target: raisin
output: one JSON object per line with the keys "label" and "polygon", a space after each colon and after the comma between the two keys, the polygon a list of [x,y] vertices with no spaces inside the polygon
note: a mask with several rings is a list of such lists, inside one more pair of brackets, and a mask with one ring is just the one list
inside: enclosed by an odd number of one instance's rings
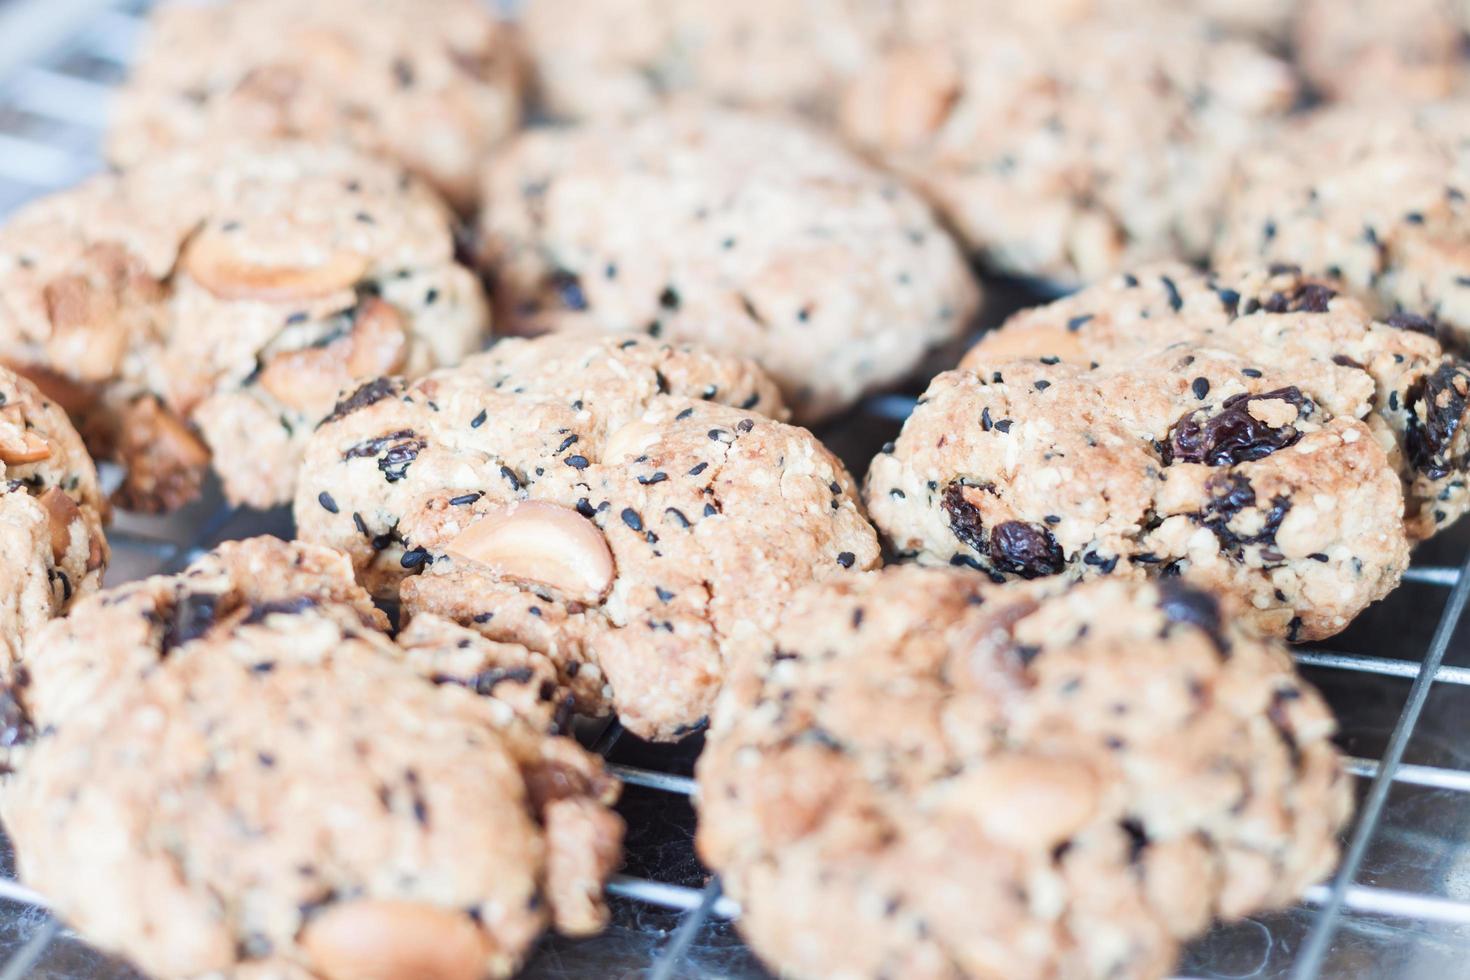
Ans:
{"label": "raisin", "polygon": [[948,517],[951,531],[961,542],[980,552],[985,551],[985,538],[983,525],[979,510],[965,498],[963,485],[957,481],[947,486],[942,497],[942,506]]}
{"label": "raisin", "polygon": [[1158,587],[1160,594],[1160,608],[1169,622],[1175,624],[1187,624],[1203,631],[1223,657],[1229,652],[1229,644],[1223,633],[1221,612],[1217,600],[1208,593],[1181,583],[1177,578],[1161,580]]}
{"label": "raisin", "polygon": [[1399,312],[1388,317],[1385,322],[1396,328],[1427,335],[1431,337],[1437,336],[1437,329],[1434,321],[1425,317],[1409,313]]}
{"label": "raisin", "polygon": [[1162,449],[1163,461],[1167,464],[1178,462],[1204,463],[1213,466],[1222,466],[1260,459],[1297,441],[1302,433],[1290,425],[1275,430],[1249,413],[1250,401],[1283,400],[1301,409],[1306,401],[1299,390],[1293,386],[1253,396],[1239,394],[1225,400],[1219,413],[1212,417],[1201,419],[1202,411],[1187,413],[1176,423]]}
{"label": "raisin", "polygon": [[1053,535],[1043,528],[1021,521],[1010,521],[998,525],[991,536],[990,556],[997,569],[1029,579],[1057,574],[1063,570],[1065,563],[1063,551]]}
{"label": "raisin", "polygon": [[1447,361],[1433,373],[1420,379],[1408,390],[1405,405],[1408,415],[1405,437],[1405,448],[1413,466],[1432,479],[1444,478],[1454,468],[1464,468],[1465,456],[1451,457],[1449,451],[1462,422],[1470,392],[1470,377],[1462,367]]}
{"label": "raisin", "polygon": [[354,412],[397,394],[400,389],[399,383],[390,377],[379,377],[363,384],[345,398],[338,401],[331,412],[318,426],[319,427],[338,420]]}
{"label": "raisin", "polygon": [[1287,295],[1276,291],[1262,305],[1261,309],[1269,313],[1302,312],[1327,313],[1330,300],[1337,295],[1336,291],[1326,286],[1314,283],[1301,283]]}
{"label": "raisin", "polygon": [[194,593],[183,596],[175,602],[161,640],[160,652],[165,655],[175,648],[202,636],[214,625],[221,596],[209,593]]}

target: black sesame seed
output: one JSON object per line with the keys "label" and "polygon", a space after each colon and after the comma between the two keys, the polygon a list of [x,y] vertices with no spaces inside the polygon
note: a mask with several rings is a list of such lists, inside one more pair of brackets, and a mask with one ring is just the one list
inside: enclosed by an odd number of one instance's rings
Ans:
{"label": "black sesame seed", "polygon": [[449,500],[449,505],[454,506],[461,506],[471,504],[478,500],[484,493],[477,491],[457,496]]}
{"label": "black sesame seed", "polygon": [[589,464],[588,459],[584,456],[577,454],[573,454],[564,460],[565,464],[579,470],[585,469]]}
{"label": "black sesame seed", "polygon": [[324,491],[318,495],[318,501],[321,507],[331,514],[335,514],[339,513],[339,507],[331,495],[328,492]]}
{"label": "black sesame seed", "polygon": [[1067,330],[1070,332],[1075,332],[1079,330],[1094,318],[1094,314],[1085,314],[1070,318],[1067,323]]}
{"label": "black sesame seed", "polygon": [[700,462],[693,467],[688,471],[688,475],[693,476],[698,476],[708,468],[708,462]]}
{"label": "black sesame seed", "polygon": [[634,531],[641,531],[644,529],[640,515],[636,511],[631,508],[624,508],[621,512],[620,517],[624,524]]}
{"label": "black sesame seed", "polygon": [[1210,390],[1210,384],[1207,378],[1201,377],[1196,377],[1191,384],[1191,388],[1193,393],[1197,399],[1202,400],[1207,396]]}
{"label": "black sesame seed", "polygon": [[836,558],[837,563],[844,568],[851,568],[855,562],[855,557],[854,553],[845,551],[839,553]]}
{"label": "black sesame seed", "polygon": [[487,412],[483,409],[472,419],[470,424],[472,428],[477,428],[483,425],[487,418]]}
{"label": "black sesame seed", "polygon": [[429,554],[426,549],[420,548],[415,548],[405,552],[400,559],[401,566],[406,569],[415,569],[426,563],[429,559]]}

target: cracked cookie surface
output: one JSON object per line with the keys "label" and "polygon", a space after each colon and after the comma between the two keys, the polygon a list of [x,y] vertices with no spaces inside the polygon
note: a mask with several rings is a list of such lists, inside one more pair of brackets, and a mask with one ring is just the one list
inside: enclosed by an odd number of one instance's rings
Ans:
{"label": "cracked cookie surface", "polygon": [[485,5],[471,0],[234,0],[206,5],[172,3],[157,9],[114,113],[108,146],[111,161],[127,167],[142,165],[162,152],[214,142],[296,137],[347,143],[395,160],[431,182],[462,211],[474,205],[476,172],[488,150],[519,124],[524,68],[514,30],[496,21]]}
{"label": "cracked cookie surface", "polygon": [[78,597],[99,589],[110,552],[102,528],[109,514],[94,465],[66,413],[28,381],[0,367],[0,569],[0,666],[7,670],[18,660],[27,637],[50,619],[65,612]]}
{"label": "cracked cookie surface", "polygon": [[143,511],[173,508],[194,496],[211,455],[230,501],[264,507],[290,500],[302,444],[311,428],[329,410],[342,386],[389,371],[420,373],[477,348],[489,319],[476,276],[455,262],[450,214],[430,189],[391,166],[345,149],[285,142],[183,152],[151,161],[124,175],[106,175],[22,209],[0,232],[0,356],[34,378],[72,411],[100,457],[121,458],[129,470],[121,502]]}
{"label": "cracked cookie surface", "polygon": [[845,468],[810,433],[760,414],[783,414],[774,384],[750,361],[628,337],[555,334],[534,340],[505,340],[487,352],[407,386],[386,379],[355,394],[313,435],[295,508],[302,535],[350,553],[363,579],[380,595],[400,587],[404,614],[438,613],[496,639],[511,640],[551,656],[582,713],[617,714],[631,730],[648,738],[675,738],[698,726],[742,643],[763,633],[790,592],[805,581],[877,565],[879,549]]}
{"label": "cracked cookie surface", "polygon": [[1251,369],[1270,367],[1312,380],[1304,389],[1339,414],[1358,416],[1367,424],[1401,478],[1405,500],[1405,526],[1411,541],[1426,538],[1458,519],[1470,506],[1466,472],[1470,469],[1470,434],[1465,426],[1470,392],[1470,363],[1445,352],[1428,320],[1404,313],[1377,319],[1360,303],[1344,294],[1340,283],[1309,278],[1293,267],[1209,275],[1170,262],[1119,275],[1058,301],[1018,313],[969,351],[960,366],[980,371],[988,361],[1020,356],[1124,366],[1144,351],[1195,346],[1227,351],[1248,360]]}
{"label": "cracked cookie surface", "polygon": [[919,31],[913,44],[894,47],[855,80],[844,101],[842,125],[848,136],[909,181],[932,202],[980,261],[993,270],[1068,284],[1096,279],[1128,264],[1162,257],[1204,257],[1210,245],[1233,158],[1265,121],[1286,113],[1296,96],[1290,68],[1248,40],[1218,35],[1192,14],[1155,12],[1147,17],[1091,16],[1038,29],[1023,12],[997,11],[982,32],[969,28],[937,36]]}
{"label": "cracked cookie surface", "polygon": [[601,886],[620,856],[622,822],[608,809],[619,789],[597,758],[557,734],[535,673],[547,670],[529,651],[491,643],[452,624],[425,616],[395,642],[342,556],[323,548],[260,538],[223,545],[178,575],[157,577],[89,597],[30,646],[27,682],[18,688],[40,734],[3,795],[4,822],[17,843],[20,872],[83,936],[157,976],[354,976],[466,978],[510,975],[544,927],[575,934],[595,931],[605,920]]}
{"label": "cracked cookie surface", "polygon": [[1338,279],[1383,318],[1402,312],[1430,319],[1462,348],[1470,344],[1470,181],[1470,100],[1460,99],[1387,111],[1369,106],[1329,107],[1297,120],[1239,160],[1213,262],[1222,271],[1277,262],[1298,266],[1309,275]]}
{"label": "cracked cookie surface", "polygon": [[1230,597],[1234,612],[1269,634],[1304,640],[1332,635],[1397,584],[1408,561],[1400,478],[1367,423],[1374,381],[1361,370],[1334,375],[1295,363],[1265,364],[1228,350],[1182,344],[1136,351],[1114,363],[1062,363],[1056,355],[1011,360],[1004,351],[972,352],[967,367],[936,377],[891,449],[872,460],[864,492],[871,515],[899,558],[976,567],[999,579],[1053,576],[1181,577]]}
{"label": "cracked cookie surface", "polygon": [[799,422],[823,419],[853,404],[862,394],[902,380],[930,350],[960,336],[978,305],[978,292],[957,249],[922,201],[830,139],[796,121],[686,105],[650,115],[625,127],[599,126],[527,134],[488,167],[481,228],[481,255],[497,285],[497,309],[511,329],[528,332],[577,327],[645,333],[754,358],[777,380]]}
{"label": "cracked cookie surface", "polygon": [[699,852],[743,910],[737,926],[772,968],[795,977],[1163,977],[1172,966],[1179,942],[1222,920],[1289,904],[1332,868],[1351,797],[1331,736],[1335,723],[1319,695],[1298,677],[1284,649],[1235,626],[1210,596],[1176,582],[1050,581],[997,587],[971,572],[903,566],[814,585],[788,605],[766,651],[721,694],[698,766]]}

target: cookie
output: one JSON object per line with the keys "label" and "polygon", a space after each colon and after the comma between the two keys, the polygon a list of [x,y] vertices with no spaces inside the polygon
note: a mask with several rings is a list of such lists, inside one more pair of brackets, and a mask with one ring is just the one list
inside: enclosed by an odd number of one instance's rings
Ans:
{"label": "cookie", "polygon": [[1148,17],[1088,16],[1041,29],[1021,15],[998,11],[981,30],[952,28],[946,36],[894,47],[856,78],[844,100],[841,126],[850,139],[908,180],[931,201],[981,263],[993,271],[1069,284],[1097,279],[1128,264],[1159,257],[1201,258],[1208,252],[1233,158],[1264,122],[1284,114],[1295,99],[1295,81],[1287,65],[1247,39],[1220,35],[1197,16],[1156,10]]}
{"label": "cookie", "polygon": [[555,334],[535,340],[504,340],[488,352],[408,386],[389,378],[368,384],[345,401],[311,438],[294,510],[301,535],[351,554],[361,578],[382,595],[399,588],[405,617],[433,613],[469,626],[491,639],[515,642],[551,657],[583,714],[616,713],[630,730],[645,738],[674,739],[700,725],[740,643],[768,627],[788,595],[802,583],[877,565],[879,546],[843,465],[809,433],[761,414],[782,412],[775,386],[749,361],[663,345],[643,337]]}
{"label": "cookie", "polygon": [[873,459],[864,493],[873,520],[901,560],[972,566],[999,580],[1053,576],[1140,579],[1176,576],[1224,595],[1236,615],[1266,633],[1303,641],[1331,636],[1398,583],[1409,558],[1399,477],[1365,421],[1373,380],[1363,371],[1332,375],[1268,365],[1225,350],[1180,344],[1093,367],[1044,359],[982,359],[973,369],[948,372],[934,379],[891,450]]}
{"label": "cookie", "polygon": [[1299,0],[1293,35],[1294,51],[1306,79],[1325,97],[1335,100],[1392,102],[1389,112],[1396,114],[1401,100],[1441,98],[1464,86],[1466,77],[1464,38],[1470,25],[1470,9],[1460,0]]}
{"label": "cookie", "polygon": [[0,357],[31,375],[75,411],[98,456],[121,459],[130,471],[122,502],[131,508],[160,511],[191,499],[211,458],[231,502],[263,507],[290,501],[301,448],[312,427],[330,410],[341,387],[387,371],[420,373],[476,349],[488,324],[488,311],[475,275],[455,262],[450,213],[427,187],[394,167],[345,148],[282,142],[250,148],[224,147],[178,153],[47,198],[22,211],[0,233]]}
{"label": "cookie", "polygon": [[[461,977],[508,976],[547,925],[576,935],[603,924],[602,885],[619,855],[622,823],[608,808],[619,789],[597,758],[553,731],[536,711],[520,712],[488,672],[464,678],[466,651],[495,663],[498,649],[452,623],[416,623],[417,632],[393,642],[344,558],[325,549],[262,538],[223,545],[179,575],[157,577],[87,598],[30,646],[29,685],[21,690],[40,732],[2,801],[5,823],[16,842],[21,876],[91,943],[126,957],[150,975]],[[521,671],[509,661],[501,680],[515,688]]]}
{"label": "cookie", "polygon": [[485,4],[471,0],[231,0],[211,5],[170,4],[153,13],[147,38],[114,108],[107,149],[111,161],[131,168],[177,148],[244,139],[299,137],[347,143],[393,159],[434,185],[462,211],[474,205],[476,171],[493,146],[519,126],[525,63],[513,28],[496,21]]}
{"label": "cookie", "polygon": [[1382,317],[1404,312],[1433,320],[1459,346],[1470,344],[1470,207],[1464,196],[1470,193],[1470,123],[1465,122],[1470,101],[1460,100],[1385,111],[1364,105],[1324,109],[1296,121],[1240,161],[1214,257],[1215,266],[1225,269],[1270,263],[1294,264],[1313,276],[1338,278]]}
{"label": "cookie", "polygon": [[763,658],[721,695],[698,767],[698,851],[743,909],[737,928],[782,977],[1164,977],[1181,941],[1210,924],[1289,904],[1332,869],[1351,791],[1329,738],[1335,725],[1320,696],[1298,677],[1283,648],[1236,626],[1210,596],[1179,582],[1046,582],[995,587],[966,571],[895,567],[811,586],[788,606]]}
{"label": "cookie", "polygon": [[0,367],[0,570],[0,672],[18,660],[27,637],[50,619],[65,612],[78,597],[99,589],[110,552],[102,528],[109,514],[95,468],[71,422],[57,405],[45,398],[33,384]]}
{"label": "cookie", "polygon": [[927,351],[959,336],[978,305],[977,290],[957,249],[921,201],[823,135],[797,122],[687,104],[623,125],[531,132],[491,163],[486,174],[481,249],[505,323],[522,333],[583,326],[608,331],[633,331],[753,357],[779,382],[798,421],[815,422],[852,405],[863,393],[893,384],[912,371]]}
{"label": "cookie", "polygon": [[629,117],[653,109],[670,94],[697,94],[709,99],[765,110],[781,109],[830,114],[834,94],[897,29],[902,11],[895,5],[862,0],[766,0],[736,4],[710,3],[698,0],[533,0],[525,5],[522,20],[540,102],[550,114],[566,118]]}
{"label": "cookie", "polygon": [[1102,363],[1123,367],[1142,352],[1180,345],[1231,351],[1257,367],[1288,371],[1310,381],[1301,388],[1336,414],[1352,415],[1365,421],[1400,476],[1405,500],[1405,526],[1411,542],[1426,538],[1460,517],[1470,505],[1466,484],[1470,455],[1466,399],[1470,394],[1470,364],[1444,351],[1426,320],[1401,314],[1378,320],[1359,302],[1340,292],[1341,284],[1309,278],[1293,267],[1228,275],[1210,275],[1170,262],[1116,277],[1061,300],[1016,314],[1000,329],[985,335],[960,365],[980,372],[988,361],[1021,356],[1058,358],[1077,364]]}

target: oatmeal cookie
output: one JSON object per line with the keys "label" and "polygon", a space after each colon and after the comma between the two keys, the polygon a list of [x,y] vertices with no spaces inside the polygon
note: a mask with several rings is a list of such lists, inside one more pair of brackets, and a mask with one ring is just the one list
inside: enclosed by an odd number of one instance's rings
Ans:
{"label": "oatmeal cookie", "polygon": [[107,175],[27,207],[0,231],[0,355],[76,410],[100,457],[121,458],[130,471],[122,502],[143,511],[172,508],[194,496],[211,455],[230,501],[264,507],[290,500],[301,447],[311,428],[329,411],[340,388],[387,371],[421,373],[478,347],[489,314],[475,274],[455,263],[450,214],[431,190],[394,167],[345,148],[286,142],[181,152],[120,175]]}
{"label": "oatmeal cookie", "polygon": [[1396,113],[1402,100],[1439,98],[1464,88],[1466,79],[1465,38],[1470,25],[1470,5],[1463,0],[1300,0],[1293,33],[1294,51],[1306,79],[1329,99],[1356,101],[1393,101],[1387,112]]}
{"label": "oatmeal cookie", "polygon": [[[622,822],[608,809],[619,789],[598,760],[549,726],[539,709],[519,709],[530,667],[497,658],[503,650],[452,624],[423,622],[396,644],[341,555],[312,546],[257,539],[224,545],[180,575],[157,577],[87,598],[31,645],[24,699],[40,732],[2,800],[5,822],[17,844],[20,873],[88,940],[163,978],[217,975],[474,978],[510,975],[546,926],[577,935],[603,924],[602,885],[619,856]],[[500,666],[507,698],[484,664]]]}
{"label": "oatmeal cookie", "polygon": [[550,656],[584,714],[616,713],[638,735],[662,739],[678,737],[700,724],[740,641],[767,628],[790,592],[803,582],[876,566],[880,550],[846,470],[810,433],[760,414],[781,411],[772,383],[748,361],[672,347],[639,337],[556,334],[534,340],[511,340],[409,386],[386,378],[353,393],[312,438],[295,504],[302,535],[348,552],[369,587],[389,596],[400,583],[404,615],[437,614]]}
{"label": "oatmeal cookie", "polygon": [[94,465],[66,414],[26,380],[0,367],[0,570],[0,673],[17,662],[26,638],[48,620],[65,612],[77,597],[98,590],[110,552],[102,528],[109,514]]}
{"label": "oatmeal cookie", "polygon": [[811,586],[786,609],[763,657],[733,680],[719,700],[698,768],[699,852],[743,909],[738,927],[770,965],[793,977],[1157,978],[1168,974],[1180,942],[1210,923],[1287,905],[1332,869],[1351,794],[1330,738],[1335,725],[1320,696],[1299,678],[1283,648],[1236,626],[1210,596],[1178,582],[1050,581],[996,588],[969,571],[895,567]]}
{"label": "oatmeal cookie", "polygon": [[851,139],[917,186],[984,264],[995,271],[1069,284],[1095,279],[1133,262],[1173,256],[1202,257],[1208,252],[1233,158],[1266,121],[1284,114],[1296,98],[1294,77],[1288,66],[1247,39],[1220,35],[1190,14],[1156,11],[1149,18],[1095,16],[1040,30],[1019,14],[1000,12],[981,29],[952,30],[948,36],[894,47],[855,80],[844,101],[842,126]]}
{"label": "oatmeal cookie", "polygon": [[394,159],[434,185],[462,211],[474,205],[476,171],[491,148],[518,126],[525,70],[515,30],[495,20],[485,4],[473,0],[233,0],[205,5],[173,2],[153,14],[149,35],[115,107],[107,153],[115,163],[129,167],[147,163],[162,152],[226,140],[298,137],[345,143]]}
{"label": "oatmeal cookie", "polygon": [[693,93],[715,100],[755,108],[831,113],[834,93],[864,65],[898,28],[902,6],[871,0],[758,0],[741,3],[711,3],[706,0],[530,0],[524,11],[523,22],[540,102],[554,115],[572,118],[631,116],[655,108],[668,94]]}
{"label": "oatmeal cookie", "polygon": [[1388,110],[1362,106],[1331,107],[1299,120],[1241,159],[1231,191],[1226,218],[1214,250],[1214,263],[1223,270],[1274,263],[1296,265],[1310,275],[1337,278],[1382,317],[1404,312],[1432,320],[1458,347],[1470,346],[1470,148],[1470,99]]}
{"label": "oatmeal cookie", "polygon": [[1236,614],[1269,634],[1301,640],[1330,636],[1397,584],[1408,561],[1400,478],[1364,418],[1370,411],[1374,380],[1361,370],[1336,374],[1268,364],[1226,350],[1180,344],[1094,366],[1041,359],[978,358],[966,369],[937,376],[892,447],[872,461],[864,494],[874,521],[901,559],[974,566],[997,578],[1108,576],[1135,579],[1175,575],[1226,595]]}
{"label": "oatmeal cookie", "polygon": [[1267,366],[1313,379],[1312,394],[1339,414],[1355,414],[1369,426],[1401,478],[1405,501],[1405,525],[1411,541],[1427,538],[1459,518],[1470,506],[1467,473],[1470,468],[1470,434],[1466,426],[1470,388],[1470,364],[1444,351],[1428,320],[1403,313],[1378,320],[1359,302],[1341,293],[1341,283],[1306,277],[1294,267],[1216,276],[1170,262],[1125,273],[1063,299],[1016,314],[1000,328],[987,334],[966,356],[960,367],[982,372],[987,362],[1016,357],[1055,358],[1078,364],[1099,363],[1124,366],[1148,350],[1197,346],[1233,352],[1259,368]]}
{"label": "oatmeal cookie", "polygon": [[796,122],[685,104],[623,127],[599,126],[527,134],[487,169],[481,252],[498,291],[497,306],[512,328],[526,333],[580,326],[610,331],[634,330],[755,358],[778,381],[799,422],[817,421],[852,405],[862,394],[903,379],[928,351],[963,332],[978,303],[978,293],[958,250],[919,199],[859,161],[832,140]]}

